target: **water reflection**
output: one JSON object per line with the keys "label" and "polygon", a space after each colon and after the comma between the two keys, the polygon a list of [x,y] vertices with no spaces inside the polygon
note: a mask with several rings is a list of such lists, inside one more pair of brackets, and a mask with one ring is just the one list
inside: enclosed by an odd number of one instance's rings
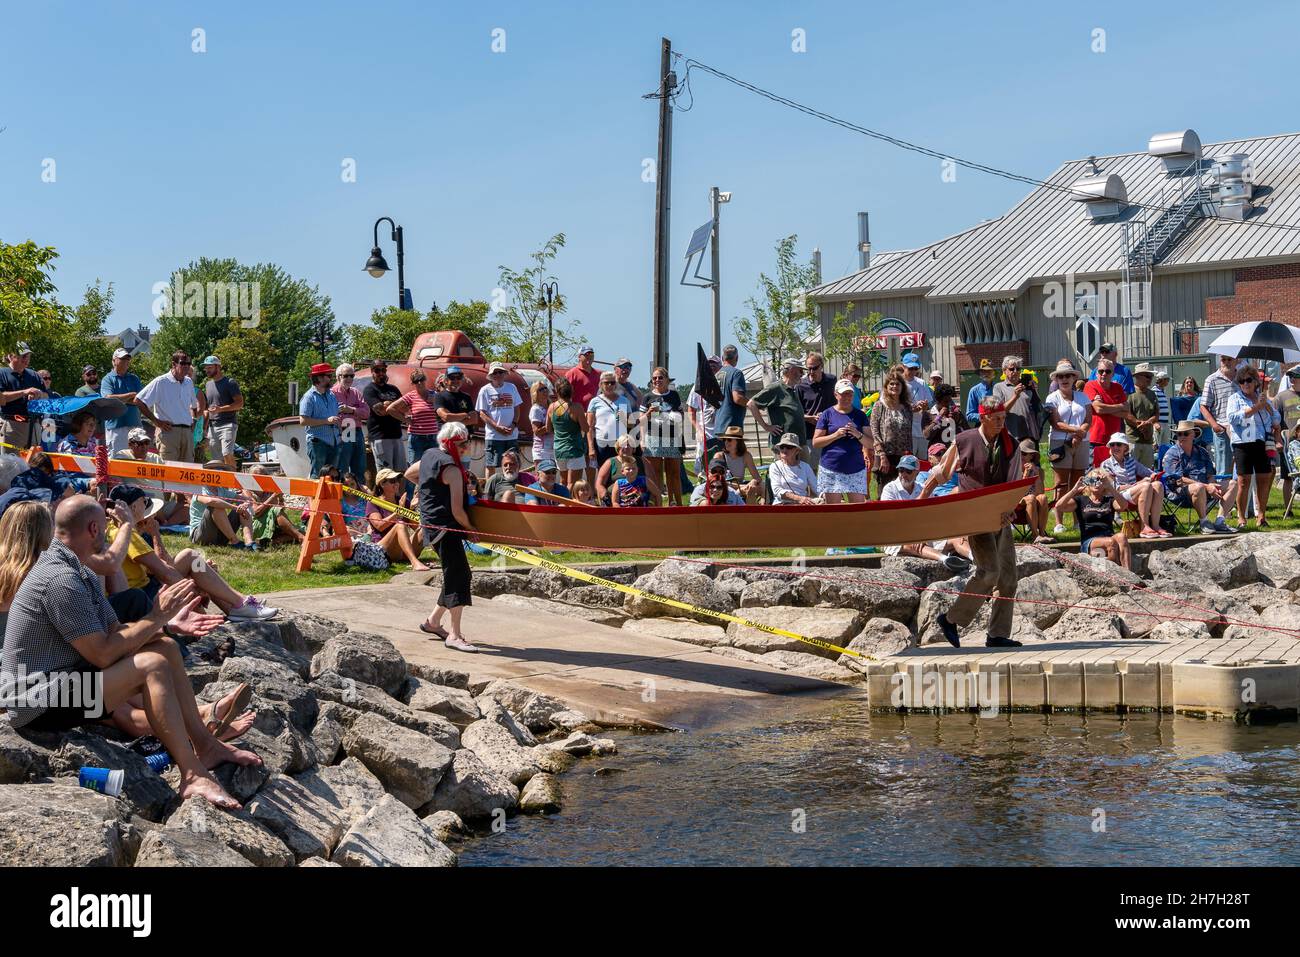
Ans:
{"label": "water reflection", "polygon": [[[1296,762],[1300,726],[1252,727],[1166,716],[1002,714],[997,717],[870,714],[861,702],[821,702],[811,707],[792,705],[779,722],[766,727],[623,737],[618,757],[584,763],[565,777],[566,810],[554,818],[515,817],[506,833],[475,840],[462,849],[462,864],[1156,864],[1295,864],[1300,858],[1294,844],[1300,817],[1300,770]],[[600,766],[619,767],[624,773],[596,776]],[[794,832],[801,811],[807,830]]]}

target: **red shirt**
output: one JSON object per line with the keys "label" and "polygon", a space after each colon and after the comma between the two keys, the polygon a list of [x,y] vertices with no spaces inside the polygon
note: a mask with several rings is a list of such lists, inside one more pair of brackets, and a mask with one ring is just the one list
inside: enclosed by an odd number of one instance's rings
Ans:
{"label": "red shirt", "polygon": [[[1123,420],[1120,414],[1098,414],[1094,412],[1088,436],[1090,443],[1097,445],[1105,445],[1112,434],[1123,430]],[[1091,401],[1099,398],[1105,404],[1126,404],[1127,396],[1122,385],[1116,382],[1104,384],[1097,380],[1091,380],[1084,385],[1083,393]]]}
{"label": "red shirt", "polygon": [[571,383],[573,391],[573,401],[585,411],[590,400],[595,397],[599,390],[600,373],[593,368],[589,371],[585,371],[579,366],[574,366],[564,374],[567,380]]}
{"label": "red shirt", "polygon": [[413,435],[436,435],[442,424],[429,400],[433,398],[434,392],[427,393],[428,399],[421,396],[418,390],[413,389],[402,397],[409,410],[408,425],[408,432]]}

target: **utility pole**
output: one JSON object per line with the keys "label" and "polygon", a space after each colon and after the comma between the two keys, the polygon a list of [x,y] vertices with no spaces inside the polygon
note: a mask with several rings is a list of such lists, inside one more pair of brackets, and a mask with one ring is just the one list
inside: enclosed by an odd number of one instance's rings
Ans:
{"label": "utility pole", "polygon": [[671,69],[671,40],[662,37],[660,80],[658,91],[659,105],[658,150],[655,172],[656,182],[655,242],[653,296],[653,365],[668,368],[669,356],[669,279],[668,275],[670,200],[672,114],[671,94],[675,91],[676,78]]}
{"label": "utility pole", "polygon": [[721,339],[720,270],[719,238],[720,222],[720,208],[719,189],[715,186],[710,189],[711,216],[713,221],[711,251],[713,326],[712,354],[720,356],[722,347]]}

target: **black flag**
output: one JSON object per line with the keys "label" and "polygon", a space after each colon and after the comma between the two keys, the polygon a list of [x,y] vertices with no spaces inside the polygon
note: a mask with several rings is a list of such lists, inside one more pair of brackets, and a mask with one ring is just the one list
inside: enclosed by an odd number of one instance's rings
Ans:
{"label": "black flag", "polygon": [[694,387],[698,395],[716,409],[721,405],[723,398],[720,386],[715,372],[710,369],[708,359],[701,345],[697,343],[698,359]]}

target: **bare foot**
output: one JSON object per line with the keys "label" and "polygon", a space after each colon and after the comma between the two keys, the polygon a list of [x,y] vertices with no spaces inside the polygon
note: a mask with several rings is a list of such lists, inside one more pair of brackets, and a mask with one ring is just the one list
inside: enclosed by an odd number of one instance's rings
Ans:
{"label": "bare foot", "polygon": [[204,767],[210,770],[224,763],[233,763],[243,766],[259,766],[263,763],[261,758],[253,752],[239,749],[230,744],[213,739],[212,744],[208,747],[197,749],[197,754]]}
{"label": "bare foot", "polygon": [[417,562],[412,564],[412,571],[430,570],[432,567],[422,562]]}
{"label": "bare foot", "polygon": [[191,797],[201,797],[218,807],[229,810],[240,810],[242,806],[222,788],[220,784],[204,771],[202,775],[196,774],[187,777],[183,775],[181,784],[178,793],[182,800]]}
{"label": "bare foot", "polygon": [[251,728],[256,716],[256,712],[250,710],[232,720],[227,728],[220,736],[221,741],[231,741],[241,736]]}

